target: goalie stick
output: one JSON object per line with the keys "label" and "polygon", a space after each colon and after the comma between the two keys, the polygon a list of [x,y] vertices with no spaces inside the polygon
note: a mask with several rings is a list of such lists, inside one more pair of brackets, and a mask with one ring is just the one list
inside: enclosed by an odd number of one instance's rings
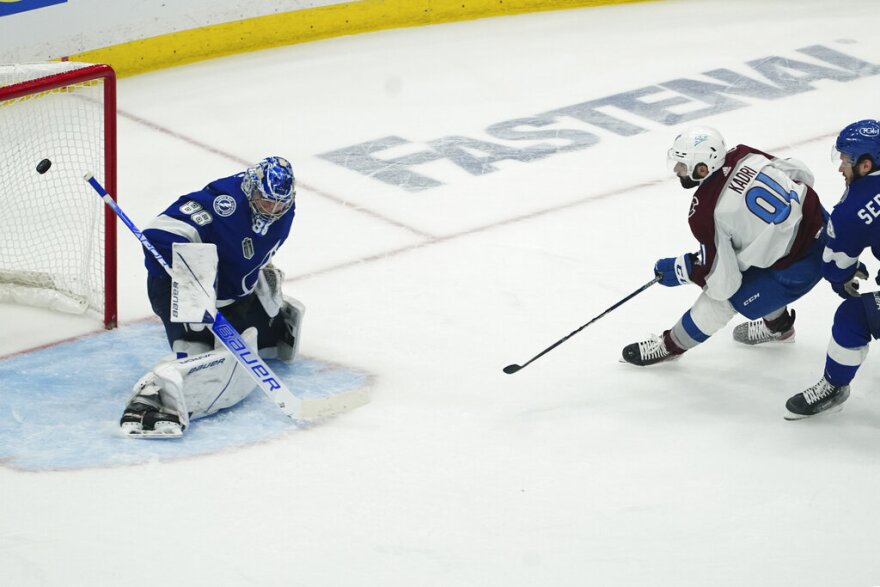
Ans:
{"label": "goalie stick", "polygon": [[[259,356],[257,352],[251,350],[231,323],[217,310],[209,327],[215,335],[232,354],[236,360],[252,377],[260,388],[282,411],[286,415],[295,420],[304,419],[302,400],[294,395]],[[84,178],[126,226],[138,239],[146,250],[150,252],[160,265],[171,275],[171,268],[168,263],[149,241],[91,173],[87,173]]]}
{"label": "goalie stick", "polygon": [[552,350],[593,323],[661,280],[661,275],[656,275],[654,279],[645,284],[635,291],[619,301],[591,320],[566,336],[559,340],[549,347],[545,349],[522,365],[512,364],[507,366],[502,370],[507,374],[512,374],[517,372],[539,358]]}

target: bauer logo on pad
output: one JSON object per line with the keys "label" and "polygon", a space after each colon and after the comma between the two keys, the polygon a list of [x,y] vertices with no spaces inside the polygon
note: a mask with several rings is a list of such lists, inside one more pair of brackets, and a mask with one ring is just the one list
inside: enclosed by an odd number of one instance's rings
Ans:
{"label": "bauer logo on pad", "polygon": [[67,0],[0,0],[0,16],[4,16],[37,9],[53,5],[61,4],[67,2]]}

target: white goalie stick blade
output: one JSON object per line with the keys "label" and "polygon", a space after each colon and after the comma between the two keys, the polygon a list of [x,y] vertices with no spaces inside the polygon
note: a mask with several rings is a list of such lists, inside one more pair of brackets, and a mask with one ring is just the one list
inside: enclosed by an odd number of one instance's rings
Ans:
{"label": "white goalie stick blade", "polygon": [[312,399],[304,398],[300,407],[301,411],[300,415],[303,420],[319,420],[336,416],[366,404],[370,402],[370,387],[362,387],[357,389],[335,394],[330,396]]}

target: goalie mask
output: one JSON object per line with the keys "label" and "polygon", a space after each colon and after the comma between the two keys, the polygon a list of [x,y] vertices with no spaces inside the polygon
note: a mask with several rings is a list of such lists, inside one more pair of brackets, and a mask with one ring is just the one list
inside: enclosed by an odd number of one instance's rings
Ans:
{"label": "goalie mask", "polygon": [[832,151],[832,162],[837,163],[843,162],[848,165],[856,166],[861,158],[867,156],[872,160],[872,169],[877,169],[880,164],[880,121],[868,119],[850,124],[839,133]]}
{"label": "goalie mask", "polygon": [[696,167],[702,163],[708,167],[707,177],[722,167],[726,156],[726,147],[722,135],[712,127],[694,127],[684,131],[675,138],[672,147],[668,150],[667,157],[670,169],[674,169],[679,163],[684,165],[688,179],[699,184],[705,177],[700,178],[694,175]]}
{"label": "goalie mask", "polygon": [[246,170],[242,184],[242,190],[247,195],[252,213],[255,217],[270,222],[284,215],[292,207],[295,196],[295,178],[290,164],[285,158],[272,156],[262,160],[253,167]]}

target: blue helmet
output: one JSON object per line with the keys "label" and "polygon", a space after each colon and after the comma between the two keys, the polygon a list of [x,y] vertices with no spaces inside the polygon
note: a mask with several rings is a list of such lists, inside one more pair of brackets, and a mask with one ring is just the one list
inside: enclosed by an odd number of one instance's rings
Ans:
{"label": "blue helmet", "polygon": [[875,167],[880,166],[880,122],[872,119],[865,119],[846,126],[839,134],[835,143],[834,152],[847,156],[853,166],[857,163],[859,158],[866,155],[870,157]]}
{"label": "blue helmet", "polygon": [[291,208],[296,194],[295,185],[295,179],[291,165],[287,160],[281,157],[272,156],[264,159],[251,168],[246,170],[242,184],[242,189],[248,196],[252,213],[267,220],[273,220],[282,216]]}

